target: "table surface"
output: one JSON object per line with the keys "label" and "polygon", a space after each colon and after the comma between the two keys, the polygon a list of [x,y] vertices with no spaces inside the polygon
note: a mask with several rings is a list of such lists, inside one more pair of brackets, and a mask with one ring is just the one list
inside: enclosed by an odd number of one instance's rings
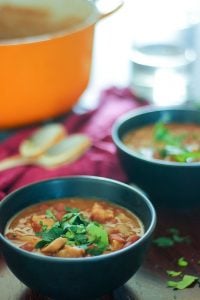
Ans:
{"label": "table surface", "polygon": [[[110,295],[104,297],[100,300],[190,300],[200,300],[200,290],[198,284],[189,288],[182,290],[174,290],[166,286],[167,280],[178,280],[169,277],[166,273],[166,270],[173,270],[177,271],[182,270],[183,274],[188,274],[198,276],[200,272],[200,266],[198,262],[200,259],[200,238],[199,229],[200,211],[196,210],[192,210],[185,212],[178,212],[166,211],[157,209],[158,221],[154,239],[160,236],[166,236],[168,228],[175,228],[179,230],[181,236],[188,236],[190,239],[190,243],[178,243],[173,246],[166,248],[162,248],[158,247],[152,243],[145,261],[143,265],[135,275],[121,288]],[[47,298],[32,291],[22,284],[9,270],[2,256],[0,258],[0,282],[1,300],[47,300]],[[189,263],[187,267],[182,268],[177,265],[177,261],[180,257],[184,257]]]}

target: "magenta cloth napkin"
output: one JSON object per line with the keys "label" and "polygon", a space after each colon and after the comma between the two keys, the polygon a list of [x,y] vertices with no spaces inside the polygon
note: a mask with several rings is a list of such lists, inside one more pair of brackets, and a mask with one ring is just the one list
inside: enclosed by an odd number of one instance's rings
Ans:
{"label": "magenta cloth napkin", "polygon": [[[67,116],[63,123],[69,133],[76,133],[80,132],[88,134],[92,139],[93,145],[89,151],[78,160],[70,164],[66,164],[56,168],[48,170],[42,167],[36,166],[22,166],[3,171],[0,172],[0,200],[8,193],[18,188],[33,182],[55,177],[73,175],[88,175],[101,176],[119,180],[124,182],[128,181],[120,165],[116,153],[116,149],[112,141],[111,134],[111,128],[115,120],[121,115],[126,112],[136,108],[143,104],[137,100],[128,89],[112,87],[103,91],[100,95],[99,105],[95,110],[81,114],[72,113]],[[0,160],[18,153],[18,149],[20,142],[31,134],[35,128],[21,129],[16,133],[2,142],[0,146]]]}

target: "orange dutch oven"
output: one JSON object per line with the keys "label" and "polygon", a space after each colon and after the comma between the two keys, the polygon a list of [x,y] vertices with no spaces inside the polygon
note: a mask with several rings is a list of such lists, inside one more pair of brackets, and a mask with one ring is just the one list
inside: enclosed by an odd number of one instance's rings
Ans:
{"label": "orange dutch oven", "polygon": [[70,110],[77,101],[87,86],[89,80],[92,56],[94,29],[95,25],[99,20],[118,9],[123,4],[119,0],[113,8],[103,13],[98,9],[103,0],[96,1],[82,0],[19,0],[15,1],[11,0],[0,0],[0,93],[1,97],[0,102],[0,128],[10,128],[29,124],[57,116]]}

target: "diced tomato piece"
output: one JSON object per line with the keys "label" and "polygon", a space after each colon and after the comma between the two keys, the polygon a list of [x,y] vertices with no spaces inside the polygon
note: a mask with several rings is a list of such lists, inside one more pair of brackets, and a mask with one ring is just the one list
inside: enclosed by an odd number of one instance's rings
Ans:
{"label": "diced tomato piece", "polygon": [[13,240],[11,239],[15,239],[16,235],[13,233],[10,232],[6,234],[6,236],[7,238]]}
{"label": "diced tomato piece", "polygon": [[116,234],[120,233],[120,230],[117,228],[111,228],[113,229],[109,230],[110,234]]}
{"label": "diced tomato piece", "polygon": [[32,227],[34,232],[40,232],[42,228],[41,229],[41,225],[33,221],[32,220],[31,225]]}
{"label": "diced tomato piece", "polygon": [[58,221],[61,221],[62,217],[64,216],[65,212],[61,211],[59,211],[55,213],[55,216]]}
{"label": "diced tomato piece", "polygon": [[133,236],[128,237],[127,241],[124,246],[125,247],[126,247],[132,244],[138,240],[139,238],[139,236],[135,235],[131,235]]}
{"label": "diced tomato piece", "polygon": [[23,245],[19,247],[23,249],[24,249],[24,250],[32,252],[34,248],[34,245],[32,243],[28,242]]}
{"label": "diced tomato piece", "polygon": [[139,236],[136,235],[132,235],[128,237],[127,242],[132,242],[133,243],[139,239]]}
{"label": "diced tomato piece", "polygon": [[60,212],[63,211],[61,212],[65,212],[65,207],[66,205],[65,204],[61,202],[62,203],[55,203],[53,207],[54,207],[54,209]]}
{"label": "diced tomato piece", "polygon": [[48,205],[46,204],[41,204],[39,207],[40,212],[41,211],[45,211],[44,212],[48,209]]}
{"label": "diced tomato piece", "polygon": [[119,234],[110,234],[109,237],[110,240],[114,240],[118,241],[122,243],[126,242],[125,241]]}

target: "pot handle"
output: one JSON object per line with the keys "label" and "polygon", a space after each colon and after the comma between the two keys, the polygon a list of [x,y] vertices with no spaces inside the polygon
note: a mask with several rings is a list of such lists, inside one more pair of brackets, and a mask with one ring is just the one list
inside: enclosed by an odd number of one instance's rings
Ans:
{"label": "pot handle", "polygon": [[118,10],[123,6],[124,2],[123,0],[94,0],[96,6],[99,13],[100,14],[99,19],[100,20],[112,14]]}

